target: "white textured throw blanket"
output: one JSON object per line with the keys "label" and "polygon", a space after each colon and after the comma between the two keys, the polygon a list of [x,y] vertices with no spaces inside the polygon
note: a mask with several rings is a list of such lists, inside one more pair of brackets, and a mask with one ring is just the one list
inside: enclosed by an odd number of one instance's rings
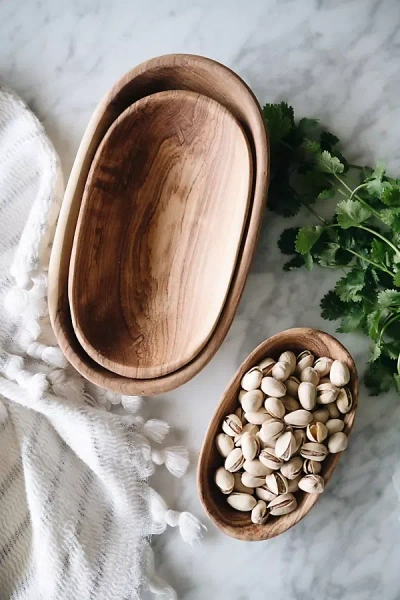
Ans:
{"label": "white textured throw blanket", "polygon": [[[55,343],[47,315],[46,276],[51,241],[62,195],[62,178],[58,159],[40,124],[28,109],[13,93],[0,87],[0,302],[9,312],[2,310],[0,321],[0,599],[31,600],[124,600],[140,598],[146,587],[168,599],[176,598],[173,590],[155,577],[149,535],[163,532],[167,525],[178,526],[184,539],[191,542],[199,536],[201,525],[191,514],[169,510],[162,499],[146,482],[157,464],[164,464],[176,476],[184,475],[188,461],[184,448],[153,449],[168,434],[168,424],[157,420],[143,421],[136,413],[141,404],[142,398],[122,398],[85,385],[83,379],[68,365]],[[129,412],[124,417],[107,412],[111,403],[121,402]]]}

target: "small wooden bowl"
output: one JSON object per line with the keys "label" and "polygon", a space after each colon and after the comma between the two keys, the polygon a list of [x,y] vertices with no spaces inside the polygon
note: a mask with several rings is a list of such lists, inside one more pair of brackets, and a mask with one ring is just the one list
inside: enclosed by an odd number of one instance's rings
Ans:
{"label": "small wooden bowl", "polygon": [[[59,345],[69,362],[88,380],[102,387],[118,393],[152,395],[172,390],[188,381],[200,371],[211,359],[220,346],[228,331],[240,299],[255,250],[265,206],[269,176],[269,150],[263,117],[258,103],[251,91],[241,79],[228,68],[212,60],[199,56],[178,54],[154,58],[134,68],[118,81],[98,106],[90,121],[78,151],[68,183],[61,209],[54,240],[49,270],[48,302],[51,321]],[[121,114],[137,100],[165,90],[188,90],[207,96],[224,106],[240,124],[244,131],[250,147],[254,174],[249,208],[235,267],[228,292],[220,315],[212,334],[202,349],[188,364],[165,376],[143,379],[129,378],[112,372],[95,362],[83,349],[76,336],[72,323],[68,292],[69,269],[73,242],[82,199],[89,172],[96,152],[107,131]]]}
{"label": "small wooden bowl", "polygon": [[[275,335],[259,345],[242,364],[230,382],[212,418],[206,433],[200,456],[198,470],[198,488],[201,501],[206,512],[215,525],[225,533],[235,538],[248,541],[259,541],[272,538],[284,532],[302,519],[311,509],[320,496],[319,494],[309,494],[299,491],[295,493],[298,503],[297,509],[290,514],[278,517],[270,517],[264,525],[253,524],[250,519],[250,513],[242,513],[231,508],[226,501],[226,497],[217,488],[214,481],[214,475],[217,468],[223,465],[223,459],[216,450],[215,443],[216,436],[221,430],[221,424],[224,417],[238,408],[238,394],[241,388],[240,383],[244,374],[264,358],[271,357],[276,360],[283,351],[288,350],[298,353],[306,349],[311,351],[316,358],[324,356],[343,361],[349,368],[351,376],[348,386],[353,396],[353,406],[350,412],[344,415],[344,432],[348,435],[351,431],[354,423],[358,402],[359,384],[357,372],[353,359],[340,342],[330,335],[321,331],[308,328],[293,328]],[[333,473],[342,454],[330,454],[322,464],[322,474],[326,485]]]}

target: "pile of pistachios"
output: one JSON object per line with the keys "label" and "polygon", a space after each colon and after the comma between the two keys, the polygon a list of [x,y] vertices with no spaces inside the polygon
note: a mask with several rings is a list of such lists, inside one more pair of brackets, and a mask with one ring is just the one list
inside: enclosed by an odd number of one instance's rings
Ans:
{"label": "pile of pistachios", "polygon": [[226,462],[215,472],[215,483],[227,499],[229,505],[239,511],[251,511],[252,523],[264,524],[270,516],[280,516],[292,512],[298,506],[295,494],[298,490],[318,495],[324,491],[323,462],[329,454],[344,451],[347,446],[347,435],[343,432],[344,426],[343,416],[351,410],[353,402],[351,391],[347,386],[350,380],[350,373],[346,363],[326,357],[316,358],[306,349],[297,356],[291,351],[284,351],[276,362],[273,358],[266,358],[258,365],[249,370],[242,378],[237,410],[223,419],[221,432],[216,436],[216,447]]}

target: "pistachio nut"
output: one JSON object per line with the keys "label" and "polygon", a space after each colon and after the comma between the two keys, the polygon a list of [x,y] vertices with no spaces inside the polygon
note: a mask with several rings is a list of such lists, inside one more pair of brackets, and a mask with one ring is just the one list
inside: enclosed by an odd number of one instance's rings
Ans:
{"label": "pistachio nut", "polygon": [[292,480],[288,480],[288,492],[292,493],[297,491],[299,488],[298,489],[298,484],[303,475],[302,474]]}
{"label": "pistachio nut", "polygon": [[291,458],[287,463],[283,464],[280,470],[287,480],[292,480],[297,478],[302,472],[303,466],[303,460],[299,456]]}
{"label": "pistachio nut", "polygon": [[[285,408],[286,412],[292,412],[301,408],[301,406],[299,402],[293,397],[289,395],[286,395],[280,399]],[[297,393],[296,391],[296,395],[297,397]]]}
{"label": "pistachio nut", "polygon": [[327,383],[331,383],[329,377],[330,376],[325,376],[320,378],[319,384]]}
{"label": "pistachio nut", "polygon": [[244,411],[247,412],[257,412],[261,407],[263,403],[264,397],[264,393],[259,389],[255,389],[257,390],[252,390],[247,392],[243,395],[241,404]]}
{"label": "pistachio nut", "polygon": [[256,505],[252,510],[251,515],[251,519],[252,523],[261,525],[265,524],[268,518],[269,514],[266,502],[262,500],[259,500]]}
{"label": "pistachio nut", "polygon": [[228,455],[225,460],[225,469],[230,472],[234,472],[238,471],[242,468],[245,461],[242,452],[241,448],[234,448]]}
{"label": "pistachio nut", "polygon": [[340,388],[338,395],[336,399],[336,404],[339,411],[343,414],[348,413],[351,409],[353,404],[353,400],[351,392],[348,387]]}
{"label": "pistachio nut", "polygon": [[255,425],[262,425],[270,416],[267,412],[262,406],[258,411],[254,412],[245,412],[245,417],[248,422]]}
{"label": "pistachio nut", "polygon": [[348,366],[343,362],[338,360],[334,360],[331,366],[330,373],[330,380],[333,385],[337,387],[341,387],[345,386],[349,383],[350,379],[350,372]]}
{"label": "pistachio nut", "polygon": [[286,493],[287,491],[288,484],[286,479],[283,474],[279,472],[275,472],[266,476],[265,483],[267,487],[272,493],[276,495],[280,495]]}
{"label": "pistachio nut", "polygon": [[320,473],[322,467],[320,462],[314,461],[309,459],[305,459],[303,465],[303,469],[304,473],[309,474],[316,474]]}
{"label": "pistachio nut", "polygon": [[252,511],[257,504],[257,500],[252,495],[243,493],[234,492],[227,497],[227,503],[233,508],[240,511],[247,512]]}
{"label": "pistachio nut", "polygon": [[285,382],[286,387],[287,389],[287,393],[289,396],[293,396],[295,398],[297,397],[297,393],[300,382],[300,381],[295,375],[291,375]]}
{"label": "pistachio nut", "polygon": [[313,418],[312,413],[307,410],[303,409],[298,410],[294,411],[285,415],[284,420],[286,424],[295,428],[305,428],[308,424],[312,422]]}
{"label": "pistachio nut", "polygon": [[268,357],[264,359],[259,363],[258,367],[263,373],[264,375],[268,374],[266,372],[267,370],[269,374],[272,369],[272,368],[276,361],[273,359]]}
{"label": "pistachio nut", "polygon": [[300,449],[300,454],[303,458],[308,459],[314,460],[319,462],[324,460],[328,454],[328,450],[323,444],[314,442],[306,442]]}
{"label": "pistachio nut", "polygon": [[241,447],[242,453],[246,461],[247,460],[251,460],[255,458],[260,451],[260,441],[253,433],[247,432],[243,434],[241,442]]}
{"label": "pistachio nut", "polygon": [[242,407],[241,406],[236,409],[234,414],[239,417],[240,421],[241,420],[243,426],[246,422],[246,420],[244,415],[244,411]]}
{"label": "pistachio nut", "polygon": [[301,382],[307,382],[311,383],[315,386],[317,386],[320,378],[317,372],[313,367],[306,367],[306,368],[302,370],[300,374],[300,378]]}
{"label": "pistachio nut", "polygon": [[239,434],[242,430],[243,425],[240,418],[235,414],[228,414],[224,419],[222,424],[222,428],[223,432],[227,434],[228,436],[233,437]]}
{"label": "pistachio nut", "polygon": [[269,489],[265,484],[264,480],[264,485],[257,487],[255,491],[257,498],[261,499],[267,502],[269,502],[276,498],[276,495],[272,493]]}
{"label": "pistachio nut", "polygon": [[313,365],[314,361],[314,357],[310,351],[306,350],[297,355],[297,360],[296,371],[299,375],[306,367],[309,367]]}
{"label": "pistachio nut", "polygon": [[233,474],[227,471],[224,467],[219,467],[215,473],[214,479],[216,484],[223,494],[230,494],[234,487],[234,482],[235,482]]}
{"label": "pistachio nut", "polygon": [[279,437],[276,442],[275,449],[275,453],[278,458],[282,458],[284,461],[288,461],[294,453],[296,449],[296,440],[293,433],[289,431],[287,431]]}
{"label": "pistachio nut", "polygon": [[333,402],[328,404],[324,407],[328,410],[330,417],[330,418],[335,419],[333,418],[338,418],[340,415],[339,411],[337,407],[336,402]]}
{"label": "pistachio nut", "polygon": [[328,441],[328,446],[329,452],[333,453],[337,453],[341,452],[347,448],[348,439],[346,434],[342,432],[337,432],[330,437]]}
{"label": "pistachio nut", "polygon": [[259,388],[260,386],[263,375],[262,370],[257,367],[254,367],[247,372],[243,377],[241,381],[241,385],[244,390],[249,391]]}
{"label": "pistachio nut", "polygon": [[252,494],[254,493],[254,489],[253,487],[249,487],[243,484],[242,479],[242,475],[244,474],[240,472],[236,472],[232,474],[234,477],[234,484],[233,491],[243,493]]}
{"label": "pistachio nut", "polygon": [[259,427],[256,425],[250,423],[246,423],[243,427],[240,433],[234,437],[234,444],[237,448],[241,446],[241,440],[244,433],[248,432],[252,433],[256,435],[259,431]]}
{"label": "pistachio nut", "polygon": [[279,398],[285,396],[286,392],[286,386],[280,381],[278,381],[272,377],[267,376],[262,379],[261,384],[261,388],[264,393],[268,396]]}
{"label": "pistachio nut", "polygon": [[247,393],[247,391],[242,389],[241,389],[238,396],[238,400],[240,404],[241,404],[243,396]]}
{"label": "pistachio nut", "polygon": [[328,421],[330,417],[329,412],[326,408],[322,408],[315,410],[313,413],[313,423],[320,422],[325,424]]}
{"label": "pistachio nut", "polygon": [[299,451],[300,447],[305,443],[306,439],[306,432],[302,429],[297,429],[293,431],[293,434],[295,438],[296,443],[295,454]]}
{"label": "pistachio nut", "polygon": [[303,477],[299,482],[299,488],[304,491],[308,493],[315,494],[321,494],[324,490],[324,479],[320,475],[316,474],[308,474]]}
{"label": "pistachio nut", "polygon": [[285,427],[282,421],[276,420],[271,420],[262,424],[260,431],[260,437],[263,441],[267,442],[275,442],[284,431]]}
{"label": "pistachio nut", "polygon": [[251,460],[245,460],[242,466],[243,466],[244,470],[256,477],[260,477],[264,476],[264,477],[272,472],[272,470],[265,466],[261,461],[257,459]]}
{"label": "pistachio nut", "polygon": [[241,476],[241,481],[243,485],[249,489],[256,488],[264,485],[265,483],[265,476],[255,476],[245,471],[245,472],[237,474]]}
{"label": "pistachio nut", "polygon": [[328,430],[326,426],[320,422],[312,423],[307,426],[306,434],[308,439],[313,442],[323,442],[328,436]]}
{"label": "pistachio nut", "polygon": [[317,387],[317,404],[329,404],[335,401],[338,394],[338,389],[331,383],[320,383]]}
{"label": "pistachio nut", "polygon": [[306,381],[302,381],[298,388],[298,396],[301,406],[308,411],[314,409],[316,403],[316,399],[317,391],[314,383]]}
{"label": "pistachio nut", "polygon": [[282,402],[279,398],[269,397],[264,401],[264,406],[267,412],[273,417],[277,419],[282,419],[285,414],[285,408]]}
{"label": "pistachio nut", "polygon": [[227,457],[230,452],[234,449],[234,443],[231,437],[224,433],[221,433],[217,435],[215,443],[219,454],[225,458]]}
{"label": "pistachio nut", "polygon": [[279,357],[278,361],[281,362],[285,362],[289,363],[291,369],[291,373],[295,372],[296,364],[296,355],[291,351],[284,351]]}
{"label": "pistachio nut", "polygon": [[342,419],[331,419],[326,422],[327,431],[328,430],[329,435],[343,431],[344,427],[344,423]]}
{"label": "pistachio nut", "polygon": [[281,381],[285,381],[290,375],[292,371],[291,370],[291,366],[289,362],[283,361],[279,361],[274,365],[272,369],[271,374],[276,380]]}
{"label": "pistachio nut", "polygon": [[260,431],[255,435],[258,437],[260,444],[260,449],[262,450],[266,448],[270,448],[275,446],[275,442],[269,441],[270,440],[265,441],[262,439],[262,435]]}
{"label": "pistachio nut", "polygon": [[275,516],[279,516],[288,514],[297,508],[297,502],[293,494],[289,493],[285,493],[277,497],[268,504],[267,507],[269,510],[271,515]]}
{"label": "pistachio nut", "polygon": [[320,377],[323,377],[327,375],[330,371],[333,361],[331,358],[327,357],[321,357],[316,360],[313,366],[313,367]]}
{"label": "pistachio nut", "polygon": [[273,470],[277,470],[284,464],[283,459],[277,457],[273,448],[264,448],[260,453],[258,458],[264,465]]}

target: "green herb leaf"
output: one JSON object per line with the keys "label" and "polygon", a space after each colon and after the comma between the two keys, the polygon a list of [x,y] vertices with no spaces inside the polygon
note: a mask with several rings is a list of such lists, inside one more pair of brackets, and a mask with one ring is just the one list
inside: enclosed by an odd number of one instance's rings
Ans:
{"label": "green herb leaf", "polygon": [[283,139],[289,135],[294,124],[293,109],[284,102],[277,104],[268,104],[263,107],[263,115],[267,125],[271,147],[277,146]]}
{"label": "green herb leaf", "polygon": [[322,234],[324,230],[323,226],[316,225],[318,226],[312,226],[304,227],[300,229],[297,235],[296,242],[296,251],[304,255],[310,252],[310,251],[314,245],[318,240]]}
{"label": "green herb leaf", "polygon": [[388,206],[393,207],[400,207],[400,186],[387,184],[382,191],[381,198],[382,202]]}
{"label": "green herb leaf", "polygon": [[339,225],[345,229],[359,225],[368,219],[371,215],[370,211],[360,202],[357,200],[343,200],[338,203],[336,210],[337,217]]}
{"label": "green herb leaf", "polygon": [[313,268],[313,258],[311,254],[309,253],[308,253],[304,255],[304,262],[306,267],[308,271],[311,271]]}
{"label": "green herb leaf", "polygon": [[370,390],[370,395],[377,395],[382,392],[386,392],[390,390],[394,382],[393,377],[393,365],[387,358],[385,362],[385,357],[380,357],[377,361],[369,364],[364,379],[366,387]]}
{"label": "green herb leaf", "polygon": [[396,307],[400,307],[400,291],[389,289],[379,292],[378,297],[378,305],[383,308]]}
{"label": "green herb leaf", "polygon": [[382,351],[382,347],[380,341],[377,341],[373,346],[371,350],[370,357],[370,362],[375,362],[381,355]]}
{"label": "green herb leaf", "polygon": [[383,177],[385,174],[385,166],[383,162],[378,162],[376,167],[371,176],[367,180],[367,185],[366,187],[369,193],[376,196],[380,198],[385,187],[385,182],[383,182]]}
{"label": "green herb leaf", "polygon": [[321,310],[321,315],[324,319],[333,321],[343,317],[347,314],[348,304],[342,301],[336,293],[332,290],[327,293],[321,300],[320,304]]}
{"label": "green herb leaf", "polygon": [[323,150],[320,154],[317,159],[317,167],[323,172],[334,174],[341,174],[344,170],[344,166],[337,157],[332,156],[327,150]]}
{"label": "green herb leaf", "polygon": [[331,188],[325,189],[320,192],[317,197],[318,200],[327,200],[332,198],[335,194],[335,190],[332,186]]}
{"label": "green herb leaf", "polygon": [[335,291],[341,300],[345,302],[358,302],[362,300],[363,296],[361,292],[363,290],[365,283],[365,272],[357,269],[353,269],[337,282],[335,287]]}
{"label": "green herb leaf", "polygon": [[388,209],[384,209],[379,211],[379,216],[380,220],[391,228],[395,233],[400,233],[400,208],[390,208]]}
{"label": "green herb leaf", "polygon": [[396,287],[400,287],[400,271],[397,271],[395,275],[394,276],[393,280],[394,284]]}
{"label": "green herb leaf", "polygon": [[358,303],[351,306],[348,310],[347,314],[343,317],[340,325],[337,329],[338,332],[343,333],[348,333],[357,330],[360,326],[364,318],[364,311],[362,305]]}

